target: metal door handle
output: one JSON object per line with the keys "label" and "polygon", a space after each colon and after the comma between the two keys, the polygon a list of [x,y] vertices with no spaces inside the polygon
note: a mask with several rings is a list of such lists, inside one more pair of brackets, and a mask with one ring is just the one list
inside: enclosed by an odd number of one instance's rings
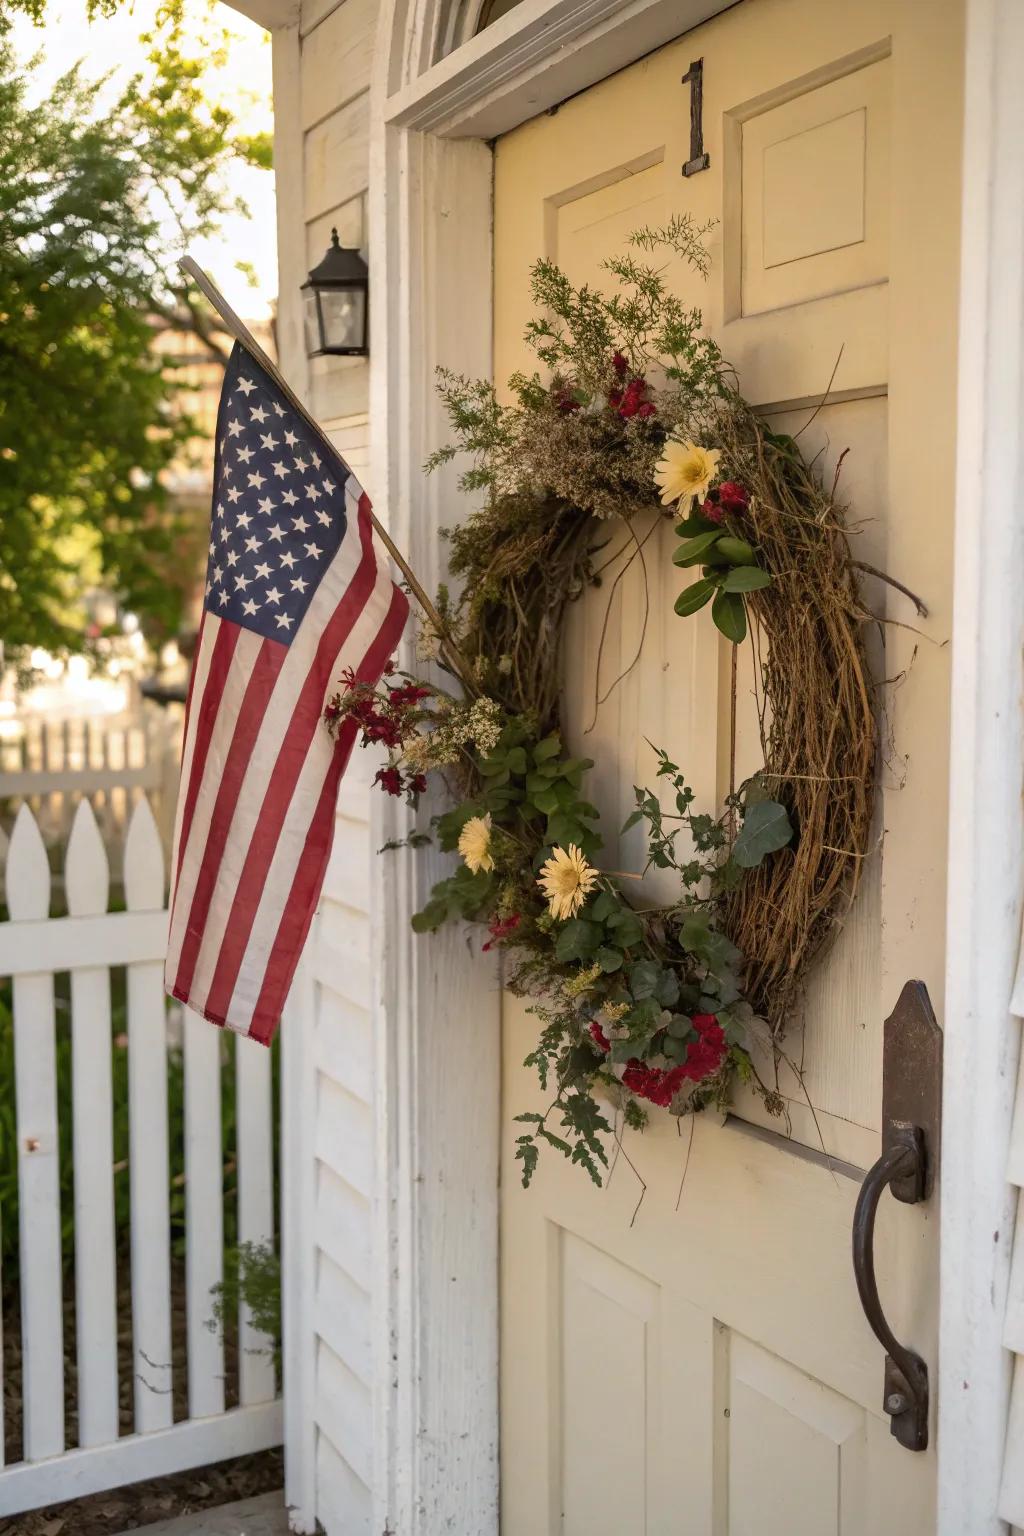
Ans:
{"label": "metal door handle", "polygon": [[892,1433],[907,1450],[925,1451],[928,1441],[928,1368],[923,1359],[898,1341],[886,1319],[879,1296],[874,1263],[874,1229],[879,1201],[887,1186],[898,1186],[898,1198],[909,1203],[925,1198],[925,1150],[923,1129],[910,1123],[890,1123],[887,1129],[887,1147],[865,1177],[856,1204],[853,1225],[853,1265],[859,1295],[869,1324],[885,1351],[884,1408],[891,1418]]}

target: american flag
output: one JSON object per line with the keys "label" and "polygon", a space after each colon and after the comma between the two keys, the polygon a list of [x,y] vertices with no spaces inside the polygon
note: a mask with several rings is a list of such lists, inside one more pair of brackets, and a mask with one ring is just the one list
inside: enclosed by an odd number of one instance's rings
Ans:
{"label": "american flag", "polygon": [[409,608],[373,535],[369,500],[340,457],[333,457],[266,373],[238,343],[227,366],[218,416],[212,527],[203,615],[190,684],[172,867],[172,906],[166,972],[166,990],[212,1022],[270,1043],[318,900],[331,845],[337,788],[353,746],[356,725],[345,723],[335,743],[322,723],[322,710],[341,670],[351,667],[357,679],[375,685],[400,638]]}

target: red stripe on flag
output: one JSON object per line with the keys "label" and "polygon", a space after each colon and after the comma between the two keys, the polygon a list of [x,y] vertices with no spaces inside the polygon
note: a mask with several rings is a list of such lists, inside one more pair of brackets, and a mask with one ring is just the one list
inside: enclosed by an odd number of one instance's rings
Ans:
{"label": "red stripe on flag", "polygon": [[378,576],[367,500],[364,495],[359,505],[359,531],[362,551],[359,566],[322,635],[315,656],[304,681],[262,803],[259,821],[260,836],[249,847],[230,911],[211,986],[199,1011],[213,1022],[224,1022],[273,858],[297,782],[316,731],[320,728],[325,694],[337,657],[372,594]]}
{"label": "red stripe on flag", "polygon": [[[349,760],[356,733],[356,722],[347,719],[339,736],[337,750],[315,811],[270,956],[248,1034],[262,1044],[269,1044],[274,1035],[319,898],[332,845],[339,782]],[[399,643],[408,612],[408,601],[396,586],[387,617],[356,672],[356,680],[376,684],[386,662]]]}
{"label": "red stripe on flag", "polygon": [[287,647],[277,640],[264,638],[245,690],[218,788],[203,856],[200,866],[174,981],[174,994],[187,1000],[204,934],[207,916],[239,794],[253,749],[273,687],[287,653]]}
{"label": "red stripe on flag", "polygon": [[[240,631],[236,626],[222,622],[217,631],[196,727],[196,736],[182,816],[174,883],[176,892],[207,756],[222,693]],[[198,643],[189,688],[190,709],[199,653]]]}

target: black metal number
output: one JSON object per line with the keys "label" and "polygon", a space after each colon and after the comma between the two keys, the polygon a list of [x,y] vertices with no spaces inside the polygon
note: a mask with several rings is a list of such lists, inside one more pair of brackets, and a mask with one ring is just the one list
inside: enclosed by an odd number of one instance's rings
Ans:
{"label": "black metal number", "polygon": [[690,159],[682,166],[682,174],[688,177],[708,168],[710,164],[710,156],[704,151],[702,119],[703,95],[703,58],[691,62],[688,72],[682,78],[682,84],[690,84]]}

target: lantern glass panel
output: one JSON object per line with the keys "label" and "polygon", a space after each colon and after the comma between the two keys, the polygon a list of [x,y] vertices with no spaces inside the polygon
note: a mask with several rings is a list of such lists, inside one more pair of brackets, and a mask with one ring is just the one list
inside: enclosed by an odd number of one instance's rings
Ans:
{"label": "lantern glass panel", "polygon": [[304,287],[302,292],[304,311],[304,323],[307,354],[314,355],[322,351],[324,343],[321,331],[320,311],[317,291],[310,287]]}
{"label": "lantern glass panel", "polygon": [[329,349],[357,350],[363,348],[365,336],[366,292],[363,288],[323,290],[320,295],[324,330],[324,344]]}

